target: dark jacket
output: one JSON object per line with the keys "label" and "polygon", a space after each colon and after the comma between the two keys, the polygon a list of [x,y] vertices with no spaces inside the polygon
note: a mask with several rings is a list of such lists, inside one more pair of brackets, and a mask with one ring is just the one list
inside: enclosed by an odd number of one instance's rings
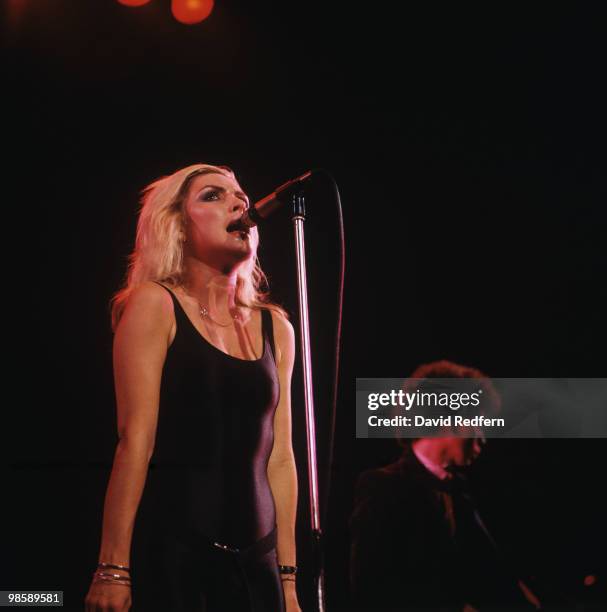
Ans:
{"label": "dark jacket", "polygon": [[516,577],[510,572],[477,514],[464,477],[457,475],[447,481],[439,480],[423,466],[408,448],[395,463],[378,469],[368,470],[360,475],[356,485],[354,507],[350,520],[351,550],[350,577],[354,608],[361,610],[461,610],[466,602],[482,610],[511,609],[528,606],[516,584]]}

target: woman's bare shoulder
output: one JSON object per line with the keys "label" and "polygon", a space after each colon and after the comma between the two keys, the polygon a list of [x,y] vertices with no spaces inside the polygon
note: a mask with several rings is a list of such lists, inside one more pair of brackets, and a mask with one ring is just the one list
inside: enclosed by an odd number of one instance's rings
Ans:
{"label": "woman's bare shoulder", "polygon": [[163,283],[164,287],[156,281],[145,281],[137,286],[129,293],[128,303],[137,303],[152,308],[156,308],[164,303],[171,303],[170,295],[165,287],[169,287]]}
{"label": "woman's bare shoulder", "polygon": [[123,318],[136,325],[146,326],[156,326],[164,324],[169,325],[173,318],[173,305],[171,297],[167,290],[154,281],[145,281],[132,290],[128,297],[124,311]]}
{"label": "woman's bare shoulder", "polygon": [[274,330],[280,333],[288,333],[293,330],[293,326],[287,316],[282,312],[272,308],[273,309],[269,309],[271,314],[273,323]]}
{"label": "woman's bare shoulder", "polygon": [[295,335],[293,326],[287,317],[282,313],[273,309],[270,309],[273,325],[273,330],[275,338],[275,343],[278,350],[278,361],[281,362],[283,355],[292,355],[295,343]]}

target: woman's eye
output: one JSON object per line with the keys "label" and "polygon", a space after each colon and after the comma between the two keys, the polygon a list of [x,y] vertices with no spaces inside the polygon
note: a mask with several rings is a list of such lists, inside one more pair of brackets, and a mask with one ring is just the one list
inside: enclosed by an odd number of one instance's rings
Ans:
{"label": "woman's eye", "polygon": [[205,192],[207,193],[203,194],[203,199],[206,201],[210,201],[214,199],[214,196],[219,196],[219,194],[217,191],[213,190],[214,191]]}

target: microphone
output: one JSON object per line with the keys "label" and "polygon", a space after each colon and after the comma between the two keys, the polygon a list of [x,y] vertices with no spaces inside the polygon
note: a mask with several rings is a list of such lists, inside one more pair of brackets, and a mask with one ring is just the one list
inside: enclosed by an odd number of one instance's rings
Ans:
{"label": "microphone", "polygon": [[300,190],[303,183],[312,175],[313,171],[309,171],[299,177],[288,181],[279,187],[271,194],[260,200],[244,212],[239,221],[245,228],[249,229],[255,226],[268,217],[273,212]]}

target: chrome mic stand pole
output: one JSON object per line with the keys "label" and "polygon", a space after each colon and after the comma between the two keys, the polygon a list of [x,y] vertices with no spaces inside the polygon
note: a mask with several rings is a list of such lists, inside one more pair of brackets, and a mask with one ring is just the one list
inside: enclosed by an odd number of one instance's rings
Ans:
{"label": "chrome mic stand pole", "polygon": [[303,193],[299,193],[292,196],[293,212],[293,220],[295,236],[299,312],[300,316],[300,333],[303,370],[304,394],[306,421],[309,492],[311,522],[315,564],[315,575],[316,591],[318,599],[318,612],[325,612],[324,572],[323,563],[322,536],[320,520],[315,421],[309,322],[304,234],[305,208],[305,201]]}

